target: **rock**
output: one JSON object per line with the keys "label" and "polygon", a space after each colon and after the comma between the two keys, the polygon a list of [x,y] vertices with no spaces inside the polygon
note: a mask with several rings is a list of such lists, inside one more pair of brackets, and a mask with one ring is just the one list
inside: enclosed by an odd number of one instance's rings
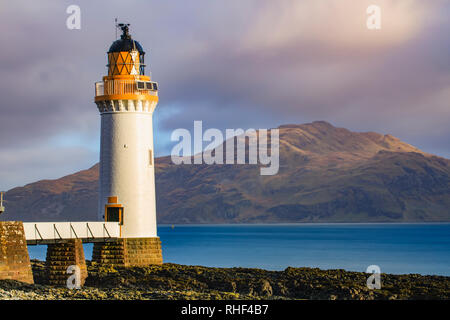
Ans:
{"label": "rock", "polygon": [[[289,268],[283,271],[270,271],[258,269],[234,268],[213,268],[197,266],[186,266],[167,263],[160,266],[125,268],[110,268],[87,262],[89,274],[84,287],[79,290],[72,290],[36,283],[32,285],[10,280],[0,280],[0,299],[55,300],[67,299],[112,300],[143,299],[225,299],[229,300],[240,299],[252,300],[257,299],[352,299],[356,300],[367,299],[441,299],[450,300],[450,277],[411,275],[396,275],[382,274],[383,285],[382,290],[368,290],[364,285],[368,274],[341,270],[322,270],[315,268]],[[34,275],[43,273],[42,262],[33,260],[32,264]]]}
{"label": "rock", "polygon": [[273,290],[271,286],[269,281],[265,280],[261,280],[259,285],[259,293],[261,296],[265,296],[269,297],[272,296],[273,292]]}

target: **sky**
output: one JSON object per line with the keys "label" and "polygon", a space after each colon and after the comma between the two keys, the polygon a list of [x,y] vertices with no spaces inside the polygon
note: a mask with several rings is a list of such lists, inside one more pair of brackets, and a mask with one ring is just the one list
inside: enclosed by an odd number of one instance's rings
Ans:
{"label": "sky", "polygon": [[[106,52],[115,38],[114,18],[131,25],[130,33],[146,50],[146,70],[159,85],[159,103],[154,115],[155,156],[168,155],[176,143],[170,141],[171,132],[179,127],[193,130],[193,120],[203,120],[203,128],[256,128],[274,128],[284,124],[298,124],[321,120],[355,131],[371,131],[393,135],[427,152],[450,159],[450,58],[450,1],[440,0],[230,0],[102,1],[0,0],[0,190],[6,190],[42,179],[53,179],[88,168],[96,163],[99,157],[100,117],[94,101],[94,83],[106,74]],[[70,30],[66,27],[67,7],[74,4],[81,8],[81,30]],[[373,3],[381,8],[381,30],[367,30],[367,7]]]}

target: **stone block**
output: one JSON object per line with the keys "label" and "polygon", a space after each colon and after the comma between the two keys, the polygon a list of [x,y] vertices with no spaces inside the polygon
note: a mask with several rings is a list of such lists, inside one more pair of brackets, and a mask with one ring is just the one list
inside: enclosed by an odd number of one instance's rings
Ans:
{"label": "stone block", "polygon": [[82,242],[80,239],[70,239],[61,243],[49,244],[47,248],[46,268],[48,277],[47,280],[48,284],[58,286],[67,286],[67,279],[72,275],[66,272],[70,265],[77,265],[80,269],[80,281],[83,286],[88,275]]}
{"label": "stone block", "polygon": [[22,221],[0,221],[0,279],[9,279],[16,280],[32,284],[33,282],[34,284],[31,266],[23,225]]}
{"label": "stone block", "polygon": [[93,261],[103,265],[122,266],[126,267],[139,266],[158,265],[163,263],[160,237],[154,237],[152,238],[125,238],[107,242],[97,243],[94,244],[93,255]]}

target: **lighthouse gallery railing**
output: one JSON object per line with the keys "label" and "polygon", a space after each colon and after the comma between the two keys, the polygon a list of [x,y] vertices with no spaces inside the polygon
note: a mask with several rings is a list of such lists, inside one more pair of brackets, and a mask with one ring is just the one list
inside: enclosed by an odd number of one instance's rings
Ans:
{"label": "lighthouse gallery railing", "polygon": [[127,79],[122,79],[116,80],[107,80],[100,82],[95,83],[95,96],[112,95],[135,94],[141,94],[158,95],[154,90],[147,90],[137,89],[137,85],[135,80]]}

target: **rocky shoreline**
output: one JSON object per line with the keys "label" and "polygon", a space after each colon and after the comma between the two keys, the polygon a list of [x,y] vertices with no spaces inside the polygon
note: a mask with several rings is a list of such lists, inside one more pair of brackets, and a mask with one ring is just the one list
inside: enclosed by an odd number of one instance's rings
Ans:
{"label": "rocky shoreline", "polygon": [[0,280],[0,299],[55,300],[69,299],[114,300],[159,299],[163,300],[186,299],[223,299],[230,300],[247,299],[251,300],[268,299],[300,299],[345,300],[441,299],[450,300],[450,277],[440,276],[424,276],[415,274],[403,275],[381,274],[382,289],[370,290],[366,285],[368,274],[360,272],[350,272],[343,270],[323,270],[315,268],[288,268],[283,271],[269,271],[260,269],[238,268],[215,268],[199,266],[189,266],[166,263],[160,266],[153,266],[141,268],[130,268],[104,267],[87,261],[89,275],[83,288],[78,290],[56,287],[45,284],[45,269],[43,261],[32,260],[33,273],[35,284],[31,285],[9,280]]}

